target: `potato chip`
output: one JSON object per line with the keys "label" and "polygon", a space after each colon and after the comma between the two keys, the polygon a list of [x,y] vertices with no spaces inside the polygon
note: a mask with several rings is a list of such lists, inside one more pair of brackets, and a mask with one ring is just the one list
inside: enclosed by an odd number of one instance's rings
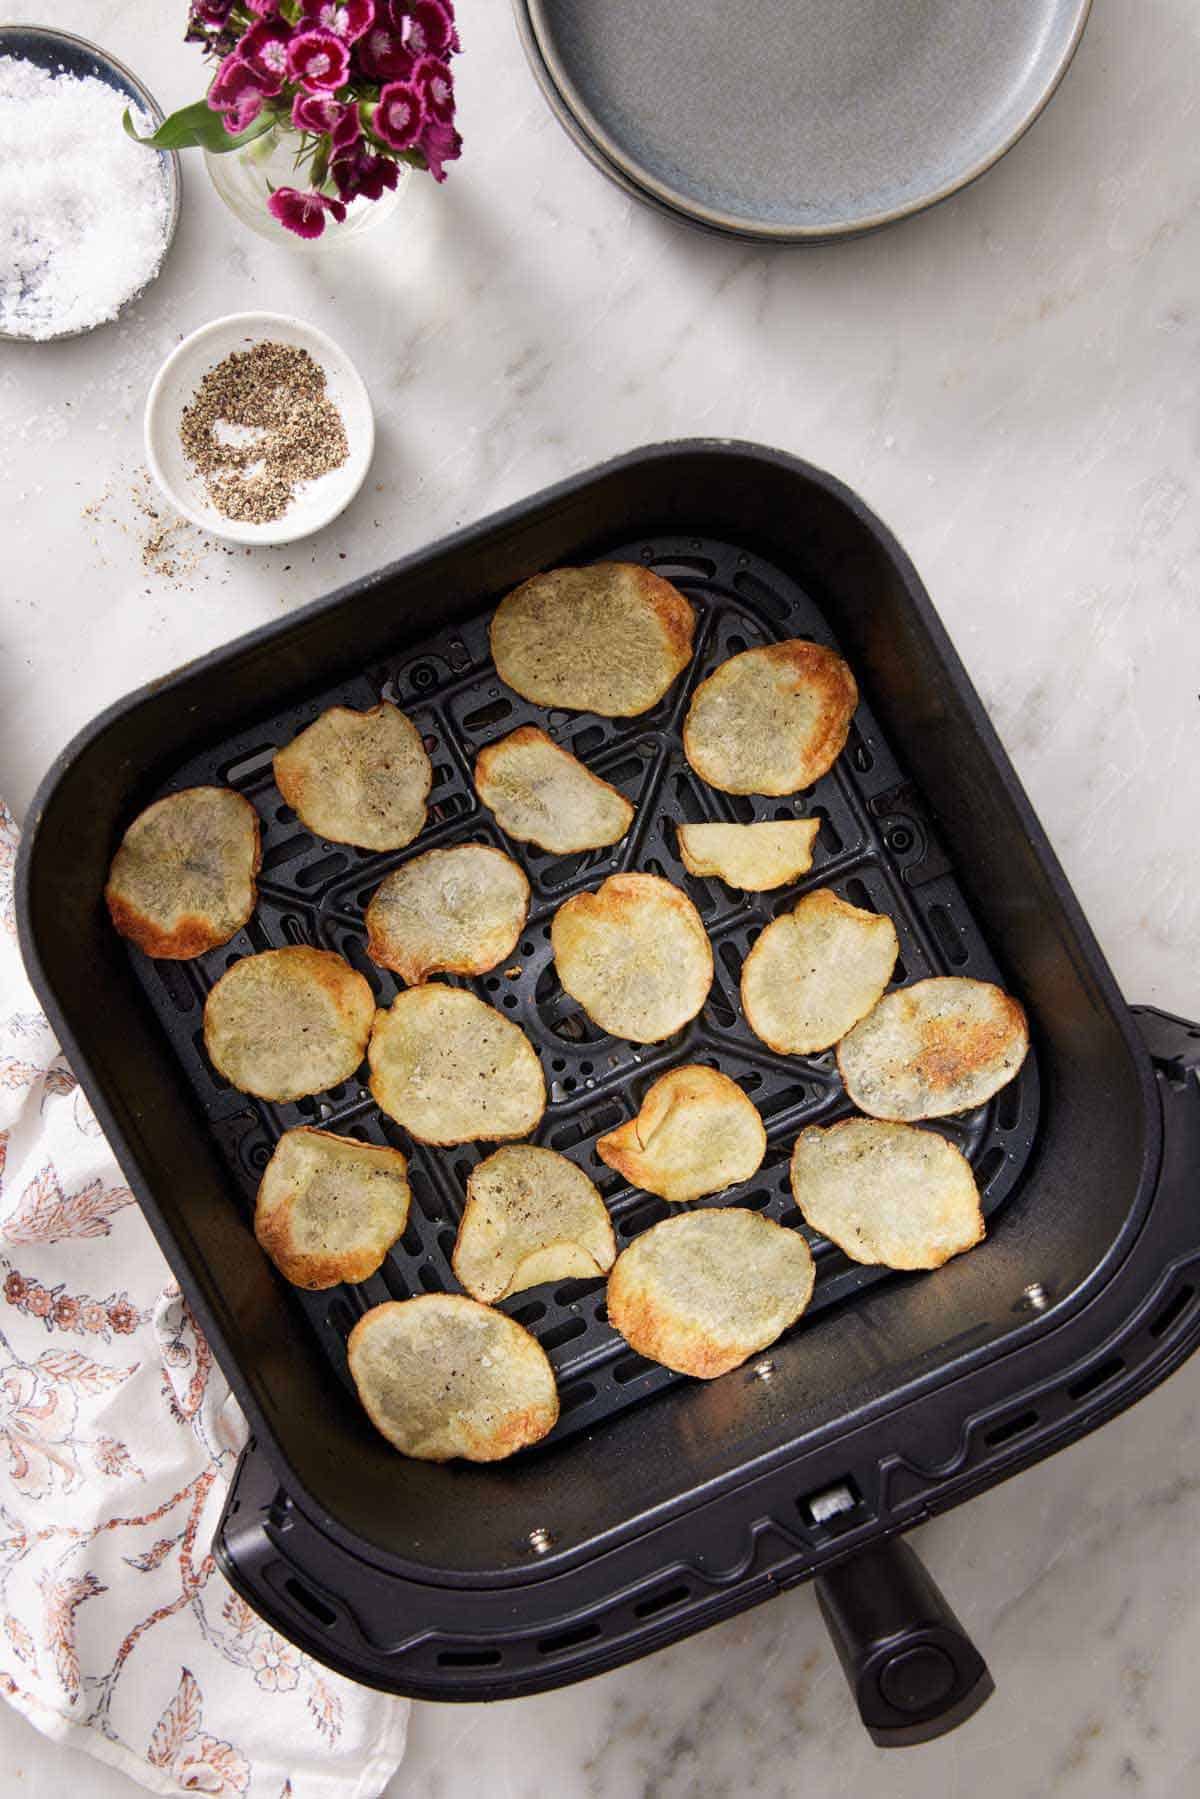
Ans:
{"label": "potato chip", "polygon": [[326,1090],[351,1078],[362,1061],[376,1008],[370,985],[338,955],[306,946],[294,946],[247,956],[236,963],[211,989],[204,1008],[204,1044],[215,1067],[234,1087],[258,1097],[283,1103]]}
{"label": "potato chip", "polygon": [[387,876],[372,897],[365,914],[368,953],[375,962],[398,973],[408,985],[417,985],[434,973],[478,974],[489,970],[512,952],[527,917],[530,893],[529,881],[514,861],[497,848],[469,843],[420,854]]}
{"label": "potato chip", "polygon": [[876,1118],[910,1121],[961,1112],[977,1107],[1016,1076],[1029,1049],[1027,1022],[1021,1005],[996,985],[964,977],[935,977],[897,990],[884,998],[841,1042],[836,1056],[846,1090],[860,1110]]}
{"label": "potato chip", "polygon": [[678,824],[677,831],[681,859],[691,875],[719,878],[735,889],[757,892],[774,889],[796,880],[811,869],[813,846],[821,825],[817,818],[758,822],[749,824],[719,823]]}
{"label": "potato chip", "polygon": [[607,1283],[608,1320],[637,1353],[677,1371],[707,1380],[725,1373],[770,1344],[796,1321],[810,1301],[814,1282],[813,1257],[803,1236],[742,1207],[705,1209],[671,1217],[639,1235],[618,1258]]}
{"label": "potato chip", "polygon": [[620,1172],[628,1182],[671,1202],[687,1202],[751,1179],[761,1165],[766,1149],[766,1134],[760,1115],[741,1087],[722,1073],[700,1064],[670,1070],[651,1085],[635,1118],[596,1141],[596,1152],[604,1163]]}
{"label": "potato chip", "polygon": [[536,1051],[520,1027],[469,992],[434,983],[401,992],[388,1010],[379,1011],[368,1049],[372,1092],[379,1106],[421,1142],[446,1146],[476,1140],[498,1141],[527,1136],[539,1123],[547,1102],[543,1074]]}
{"label": "potato chip", "polygon": [[750,1028],[778,1054],[811,1054],[832,1046],[876,1005],[892,976],[899,948],[896,930],[891,918],[850,905],[828,889],[818,889],[802,898],[795,907],[766,926],[746,957],[741,974],[741,998]]}
{"label": "potato chip", "polygon": [[426,822],[426,800],[432,784],[432,767],[421,737],[409,719],[394,705],[384,702],[362,712],[338,706],[324,712],[274,757],[274,776],[281,795],[308,828],[320,837],[376,851],[403,848],[416,838]]}
{"label": "potato chip", "polygon": [[905,1270],[932,1269],[983,1240],[985,1226],[972,1167],[959,1150],[936,1133],[908,1125],[853,1117],[830,1127],[811,1127],[798,1135],[791,1163],[791,1182],[796,1203],[809,1226],[836,1244],[854,1261]]}
{"label": "potato chip", "polygon": [[523,726],[478,754],[474,778],[477,792],[509,837],[564,855],[617,843],[625,834],[634,818],[634,807],[612,786],[592,773],[578,760],[534,726]]}
{"label": "potato chip", "polygon": [[612,1035],[638,1042],[655,1042],[671,1035],[701,1010],[713,980],[712,946],[692,902],[671,882],[645,873],[611,875],[596,891],[578,894],[560,906],[552,921],[551,944],[559,981],[598,1026]]}
{"label": "potato chip", "polygon": [[260,828],[255,808],[240,795],[227,788],[202,786],[176,792],[146,808],[130,825],[113,860],[104,896],[116,929],[155,959],[189,959],[228,941],[251,918],[257,897],[255,877],[260,865]]}
{"label": "potato chip", "polygon": [[840,656],[823,645],[796,639],[747,650],[727,660],[695,690],[684,725],[684,750],[690,766],[711,786],[730,793],[775,796],[791,794],[810,786],[831,767],[844,746],[859,694],[852,673]]}
{"label": "potato chip", "polygon": [[405,1230],[411,1201],[406,1160],[401,1151],[305,1127],[284,1132],[266,1168],[258,1191],[255,1215],[255,1237],[286,1279],[299,1287],[316,1290],[367,1279],[380,1267],[389,1248]]}
{"label": "potato chip", "polygon": [[695,620],[691,604],[675,586],[640,565],[624,563],[597,563],[584,568],[555,568],[524,582],[502,600],[489,627],[492,652],[499,677],[516,692],[537,704],[618,717],[641,715],[661,699],[691,657]]}
{"label": "potato chip", "polygon": [[523,1143],[499,1148],[472,1170],[452,1263],[457,1280],[477,1299],[492,1303],[545,1282],[595,1277],[608,1271],[616,1255],[614,1232],[604,1203],[594,1184],[576,1164],[557,1152]]}
{"label": "potato chip", "polygon": [[348,1339],[348,1363],[361,1403],[375,1427],[400,1452],[412,1458],[440,1462],[457,1457],[476,1462],[500,1460],[541,1439],[554,1427],[560,1406],[550,1361],[533,1336],[503,1313],[460,1295],[433,1294],[375,1306],[358,1321]]}

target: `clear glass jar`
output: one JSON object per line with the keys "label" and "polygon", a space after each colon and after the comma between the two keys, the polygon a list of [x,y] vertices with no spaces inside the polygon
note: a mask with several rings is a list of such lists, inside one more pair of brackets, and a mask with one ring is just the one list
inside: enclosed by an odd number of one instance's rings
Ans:
{"label": "clear glass jar", "polygon": [[204,151],[205,164],[216,192],[237,218],[261,236],[294,249],[321,254],[355,238],[393,215],[412,172],[411,165],[399,163],[397,189],[386,191],[377,202],[361,197],[348,204],[346,219],[340,223],[328,214],[325,229],[318,238],[305,239],[283,227],[266,208],[271,191],[280,187],[306,188],[305,171],[295,169],[295,159],[302,138],[296,131],[275,127],[236,150],[216,154]]}

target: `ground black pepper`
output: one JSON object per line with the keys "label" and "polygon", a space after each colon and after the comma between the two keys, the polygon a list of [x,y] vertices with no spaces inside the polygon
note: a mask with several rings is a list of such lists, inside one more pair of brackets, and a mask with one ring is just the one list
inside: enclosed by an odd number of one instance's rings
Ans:
{"label": "ground black pepper", "polygon": [[326,392],[326,374],[307,350],[267,339],[232,354],[207,373],[179,421],[182,446],[203,480],[212,503],[227,519],[265,524],[281,517],[291,504],[297,485],[333,471],[347,460],[349,448],[343,420]]}

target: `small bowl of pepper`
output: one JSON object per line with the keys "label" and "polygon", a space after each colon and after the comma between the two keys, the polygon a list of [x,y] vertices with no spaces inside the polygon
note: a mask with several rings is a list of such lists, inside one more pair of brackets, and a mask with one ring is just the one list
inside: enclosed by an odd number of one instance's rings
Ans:
{"label": "small bowl of pepper", "polygon": [[348,355],[322,331],[296,317],[248,311],[214,320],[184,339],[165,361],[151,385],[144,418],[148,465],[158,486],[177,511],[213,536],[250,546],[282,545],[310,535],[332,522],[349,504],[365,480],[374,450],[374,418],[367,389]]}

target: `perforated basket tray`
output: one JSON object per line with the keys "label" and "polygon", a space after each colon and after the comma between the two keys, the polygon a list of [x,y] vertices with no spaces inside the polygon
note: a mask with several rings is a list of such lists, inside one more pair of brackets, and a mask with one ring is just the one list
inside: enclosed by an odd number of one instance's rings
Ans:
{"label": "perforated basket tray", "polygon": [[[193,757],[160,791],[207,782],[229,783],[254,802],[264,825],[260,902],[247,928],[225,947],[191,963],[152,962],[131,950],[136,971],[200,1100],[250,1219],[259,1178],[282,1131],[306,1123],[402,1148],[410,1158],[414,1202],[407,1231],[370,1281],[324,1293],[295,1292],[324,1351],[347,1384],[345,1337],[364,1310],[385,1299],[459,1289],[449,1266],[469,1171],[490,1145],[435,1150],[415,1143],[375,1106],[363,1078],[294,1105],[273,1105],[239,1094],[218,1077],[203,1051],[201,1024],[204,995],[225,970],[248,952],[306,942],[340,952],[370,980],[381,1006],[393,999],[398,982],[367,958],[362,912],[384,873],[427,849],[469,840],[497,844],[526,868],[533,894],[526,931],[508,964],[467,985],[524,1027],[542,1056],[551,1100],[535,1140],[570,1156],[594,1179],[610,1208],[620,1246],[676,1208],[626,1185],[595,1156],[595,1138],[633,1113],[656,1076],[687,1061],[708,1062],[736,1080],[759,1107],[770,1137],[766,1160],[753,1180],[698,1204],[748,1206],[806,1234],[819,1271],[807,1320],[888,1275],[886,1270],[857,1265],[803,1224],[791,1196],[787,1161],[798,1129],[850,1113],[833,1056],[781,1057],[769,1050],[744,1023],[738,991],[741,962],[764,924],[818,885],[893,918],[902,945],[894,985],[945,972],[1001,978],[920,801],[862,699],[843,755],[815,788],[784,801],[723,796],[699,780],[683,758],[679,730],[695,684],[727,657],[755,644],[793,636],[835,643],[826,621],[807,594],[777,568],[727,542],[674,538],[612,545],[608,557],[644,562],[682,587],[698,611],[697,651],[688,670],[654,711],[628,721],[535,708],[501,685],[489,657],[486,613]],[[619,868],[662,874],[689,892],[714,942],[716,979],[701,1015],[666,1043],[640,1047],[609,1037],[592,1024],[558,984],[547,939],[556,906]],[[379,855],[315,839],[282,802],[272,778],[271,755],[329,705],[371,706],[383,697],[403,707],[421,731],[435,768],[429,822],[405,851]],[[559,858],[506,838],[474,793],[470,772],[479,749],[526,722],[537,723],[635,803],[635,824],[617,848]],[[561,1416],[551,1441],[593,1424],[681,1377],[632,1353],[606,1321],[603,1279],[542,1286],[506,1301],[503,1308],[533,1331],[551,1357],[561,1389]],[[688,875],[677,854],[676,822],[797,817],[821,819],[811,874],[795,886],[756,896]],[[1033,1054],[1016,1080],[984,1108],[934,1125],[971,1157],[989,1217],[1012,1191],[1035,1140],[1039,1083]]]}

